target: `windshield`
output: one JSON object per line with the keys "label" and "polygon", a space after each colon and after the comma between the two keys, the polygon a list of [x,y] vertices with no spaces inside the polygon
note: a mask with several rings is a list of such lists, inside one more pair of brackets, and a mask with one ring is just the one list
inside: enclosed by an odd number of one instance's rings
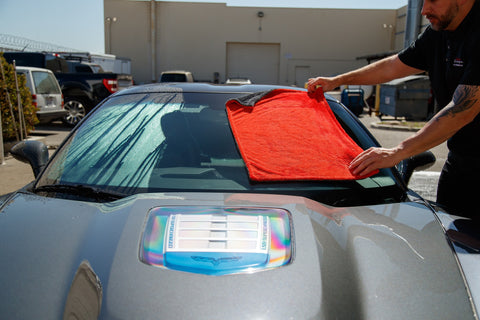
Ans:
{"label": "windshield", "polygon": [[[255,183],[251,181],[230,129],[225,107],[225,101],[245,94],[235,93],[200,93],[170,92],[164,93],[134,94],[113,97],[86,119],[57,153],[38,181],[37,186],[59,184],[86,185],[124,194],[131,194],[147,192],[253,192],[301,195],[333,205],[350,205],[399,201],[404,194],[396,182],[388,169],[372,177],[363,180],[343,181],[304,181],[265,183]],[[339,121],[358,144],[365,148],[373,143],[370,137],[348,112],[337,105],[335,109],[341,110]],[[348,117],[346,122],[341,117]]]}

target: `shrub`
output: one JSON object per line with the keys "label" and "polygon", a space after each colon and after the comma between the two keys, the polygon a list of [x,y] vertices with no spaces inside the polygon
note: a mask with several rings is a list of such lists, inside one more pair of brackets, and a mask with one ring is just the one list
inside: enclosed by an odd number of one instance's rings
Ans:
{"label": "shrub", "polygon": [[[0,71],[0,102],[2,126],[2,132],[4,141],[12,141],[16,139],[17,135],[20,137],[20,127],[18,111],[17,93],[16,89],[14,69],[12,65],[6,62],[1,52],[0,55],[0,61],[3,67],[3,78]],[[23,110],[27,135],[34,129],[34,125],[39,122],[36,115],[37,109],[32,102],[32,97],[29,89],[26,85],[26,78],[23,74],[17,77],[21,103]],[[7,95],[7,90],[9,95],[10,100],[13,111],[13,116],[11,110]],[[16,127],[17,132],[14,131]]]}

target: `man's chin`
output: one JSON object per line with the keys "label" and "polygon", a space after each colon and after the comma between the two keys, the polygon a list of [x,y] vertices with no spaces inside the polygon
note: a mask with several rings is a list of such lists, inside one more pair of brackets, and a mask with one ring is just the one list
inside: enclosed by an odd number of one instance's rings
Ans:
{"label": "man's chin", "polygon": [[431,28],[436,31],[440,31],[447,30],[448,26],[444,26],[443,24],[434,23],[430,23]]}
{"label": "man's chin", "polygon": [[430,22],[430,26],[433,30],[438,31],[439,31],[439,29],[438,20],[434,18],[428,18],[429,22]]}

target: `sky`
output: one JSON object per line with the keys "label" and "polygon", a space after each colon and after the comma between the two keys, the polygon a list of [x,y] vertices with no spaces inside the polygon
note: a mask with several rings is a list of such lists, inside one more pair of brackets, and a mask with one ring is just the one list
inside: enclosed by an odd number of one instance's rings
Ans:
{"label": "sky", "polygon": [[[3,35],[11,35],[24,38],[97,54],[105,53],[104,42],[104,25],[103,0],[0,0],[0,42]],[[232,6],[246,6],[267,7],[273,5],[277,7],[291,7],[293,3],[295,7],[332,8],[373,9],[397,9],[408,4],[408,0],[370,0],[366,1],[354,0],[235,0],[211,0],[207,2],[219,2]],[[186,2],[206,2],[197,0],[180,0]]]}

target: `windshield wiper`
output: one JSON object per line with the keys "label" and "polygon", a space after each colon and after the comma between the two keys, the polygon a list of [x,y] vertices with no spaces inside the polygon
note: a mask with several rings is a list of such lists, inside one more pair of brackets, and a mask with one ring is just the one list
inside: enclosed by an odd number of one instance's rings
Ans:
{"label": "windshield wiper", "polygon": [[90,186],[83,185],[77,184],[78,185],[58,184],[53,184],[51,185],[46,185],[40,186],[34,189],[34,192],[45,192],[62,193],[81,196],[95,199],[99,201],[111,201],[120,199],[126,197],[127,195],[120,193],[113,192]]}

